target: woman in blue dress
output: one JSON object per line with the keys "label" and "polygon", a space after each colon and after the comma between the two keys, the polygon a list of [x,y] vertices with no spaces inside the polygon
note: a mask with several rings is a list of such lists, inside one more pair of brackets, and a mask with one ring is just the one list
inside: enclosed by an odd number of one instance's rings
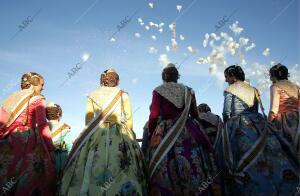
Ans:
{"label": "woman in blue dress", "polygon": [[245,74],[240,66],[231,65],[224,72],[226,81],[229,85],[226,89],[224,93],[225,100],[224,101],[223,115],[225,127],[221,135],[221,141],[222,157],[222,162],[224,166],[223,174],[225,179],[226,194],[231,195],[283,195],[292,195],[296,193],[296,188],[300,180],[297,175],[298,165],[294,159],[286,154],[281,144],[282,141],[279,136],[275,135],[274,130],[263,116],[258,111],[258,107],[260,102],[259,94],[257,90],[249,84],[245,82]]}

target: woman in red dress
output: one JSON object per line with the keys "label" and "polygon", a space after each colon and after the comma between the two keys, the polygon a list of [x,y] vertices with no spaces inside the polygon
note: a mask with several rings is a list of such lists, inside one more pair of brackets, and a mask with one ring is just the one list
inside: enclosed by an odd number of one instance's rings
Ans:
{"label": "woman in red dress", "polygon": [[200,120],[198,115],[195,96],[192,89],[182,84],[177,83],[179,76],[178,70],[173,64],[169,64],[163,71],[162,76],[164,83],[153,90],[153,96],[151,106],[151,110],[149,118],[148,146],[149,150],[149,173],[150,177],[149,190],[149,195],[157,196],[186,195],[221,195],[221,189],[219,175],[220,170],[217,167],[213,153],[213,149],[204,131],[205,124]]}
{"label": "woman in red dress", "polygon": [[[14,93],[7,98],[3,103],[0,115],[1,122],[0,133],[0,189],[1,195],[27,195],[41,195],[46,196],[55,194],[55,180],[56,176],[54,166],[54,159],[53,152],[55,148],[52,141],[50,131],[46,120],[45,109],[45,98],[40,94],[43,89],[44,84],[44,80],[42,76],[33,72],[29,72],[22,76],[21,84],[22,90]],[[4,115],[8,118],[3,119]]]}

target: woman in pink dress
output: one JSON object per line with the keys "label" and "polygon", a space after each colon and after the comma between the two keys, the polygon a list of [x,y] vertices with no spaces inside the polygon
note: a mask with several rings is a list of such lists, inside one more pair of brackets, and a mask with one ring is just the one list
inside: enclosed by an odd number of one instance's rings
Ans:
{"label": "woman in pink dress", "polygon": [[[22,76],[21,84],[22,90],[16,92],[9,96],[2,104],[0,116],[1,121],[0,134],[0,189],[1,195],[20,195],[24,196],[31,195],[41,195],[46,196],[55,194],[56,176],[54,166],[54,159],[53,152],[55,148],[52,141],[50,131],[46,120],[45,109],[45,98],[40,94],[43,89],[44,84],[44,80],[42,76],[33,72],[29,72]],[[7,119],[3,119],[6,115]]]}
{"label": "woman in pink dress", "polygon": [[270,69],[270,79],[273,83],[270,89],[270,94],[271,100],[269,116],[268,115],[269,120],[278,130],[279,134],[285,138],[290,145],[298,154],[300,157],[300,126],[299,122],[300,100],[300,88],[294,83],[287,79],[289,74],[287,67],[281,64],[277,64]]}

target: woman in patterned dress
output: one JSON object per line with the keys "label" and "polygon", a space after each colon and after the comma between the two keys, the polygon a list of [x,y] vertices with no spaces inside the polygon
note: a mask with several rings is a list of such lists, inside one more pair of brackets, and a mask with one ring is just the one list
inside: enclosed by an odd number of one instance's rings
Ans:
{"label": "woman in patterned dress", "polygon": [[298,158],[300,155],[300,125],[299,121],[300,101],[300,87],[288,80],[288,75],[289,75],[287,67],[281,64],[277,64],[270,69],[270,79],[273,83],[270,89],[271,99],[271,103],[269,115],[269,121],[276,127],[280,134],[280,135],[284,137],[294,149],[298,154]]}
{"label": "woman in patterned dress", "polygon": [[[22,90],[14,93],[7,98],[3,103],[0,116],[2,120],[2,125],[0,131],[0,180],[1,194],[18,196],[31,195],[41,195],[46,196],[55,194],[56,177],[54,165],[54,152],[55,148],[52,141],[50,131],[47,123],[45,111],[45,98],[40,94],[43,89],[44,84],[44,80],[42,76],[33,72],[29,72],[22,76],[21,84]],[[8,118],[4,121],[2,117],[4,113]]]}
{"label": "woman in patterned dress", "polygon": [[245,82],[245,74],[240,66],[232,65],[224,70],[226,81],[229,85],[226,89],[224,93],[225,98],[224,103],[223,116],[225,124],[225,128],[222,133],[221,138],[222,144],[221,148],[223,152],[221,161],[224,165],[225,170],[224,174],[225,180],[226,194],[231,195],[247,195],[251,196],[258,195],[293,195],[296,191],[299,180],[297,175],[298,167],[284,151],[280,142],[280,137],[274,134],[274,130],[264,117],[258,111],[259,102],[260,100],[258,91],[252,86]]}
{"label": "woman in patterned dress", "polygon": [[149,195],[157,196],[186,195],[221,195],[221,186],[219,185],[218,172],[219,172],[214,159],[212,146],[204,131],[198,115],[195,97],[193,90],[185,85],[177,83],[179,77],[179,73],[174,64],[170,64],[162,71],[162,78],[164,83],[156,88],[153,92],[149,122],[148,144],[149,152],[149,172],[150,178],[149,191]]}
{"label": "woman in patterned dress", "polygon": [[71,196],[80,195],[117,195],[121,196],[126,195],[138,195],[142,196],[146,191],[146,185],[145,166],[142,153],[135,137],[132,126],[132,116],[129,95],[118,87],[119,76],[114,69],[108,69],[101,76],[101,87],[90,93],[88,97],[86,117],[86,127],[79,137],[75,142],[67,160],[62,181],[61,191],[61,195],[67,195]]}
{"label": "woman in patterned dress", "polygon": [[61,122],[62,114],[62,110],[60,106],[51,102],[47,104],[46,110],[46,114],[48,121],[49,127],[51,131],[51,134],[52,140],[56,148],[55,153],[55,165],[57,174],[59,178],[62,177],[62,173],[66,159],[67,159],[68,153],[70,150],[72,145],[70,141],[67,141],[67,137],[69,132],[70,132],[71,127],[65,123]]}

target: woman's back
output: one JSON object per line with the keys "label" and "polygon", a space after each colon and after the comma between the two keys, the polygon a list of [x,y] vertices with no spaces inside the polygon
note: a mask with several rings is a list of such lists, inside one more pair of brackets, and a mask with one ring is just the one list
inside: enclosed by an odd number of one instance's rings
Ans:
{"label": "woman's back", "polygon": [[232,117],[239,115],[243,113],[257,113],[258,111],[258,102],[256,96],[256,92],[255,94],[256,89],[248,84],[248,83],[240,81],[237,81],[226,89],[224,93],[224,98],[225,96],[223,115],[224,119],[226,120]]}
{"label": "woman's back", "polygon": [[[87,103],[86,118],[86,125],[93,119],[95,115],[104,110],[112,100],[119,91],[122,91],[119,87],[100,87],[95,90],[89,94]],[[128,129],[132,130],[132,117],[130,101],[129,95],[125,92],[123,90],[122,97],[120,101],[116,106],[109,117],[105,120],[111,122],[113,122],[119,124],[126,122],[127,123],[125,123],[128,128]]]}
{"label": "woman's back", "polygon": [[72,157],[67,162],[62,182],[61,195],[75,195],[79,194],[98,195],[141,195],[145,193],[146,189],[146,184],[145,171],[142,153],[136,140],[135,135],[132,129],[132,118],[130,102],[128,94],[123,91],[117,86],[119,77],[114,70],[108,70],[103,73],[102,78],[103,85],[92,92],[88,96],[86,116],[86,127],[75,143],[69,157]]}

